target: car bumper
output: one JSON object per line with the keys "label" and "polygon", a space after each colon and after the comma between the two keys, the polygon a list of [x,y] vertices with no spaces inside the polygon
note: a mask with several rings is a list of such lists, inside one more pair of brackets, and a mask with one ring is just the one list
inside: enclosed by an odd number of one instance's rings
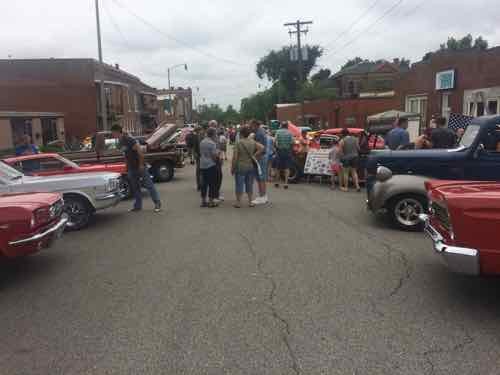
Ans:
{"label": "car bumper", "polygon": [[370,189],[367,189],[367,198],[366,203],[367,209],[375,213],[379,213],[385,211],[385,201],[384,194],[383,183],[378,183],[378,182],[371,185]]}
{"label": "car bumper", "polygon": [[116,206],[123,198],[123,195],[118,191],[114,192],[113,192],[101,195],[97,195],[95,198],[95,203],[94,205],[96,210],[100,210]]}
{"label": "car bumper", "polygon": [[435,253],[439,254],[442,260],[449,269],[454,272],[469,275],[473,275],[475,276],[480,274],[480,267],[479,254],[478,250],[474,249],[452,246],[447,245],[444,241],[444,239],[441,235],[431,224],[428,215],[420,215],[420,219],[425,225],[425,232],[432,240],[434,247]]}
{"label": "car bumper", "polygon": [[45,228],[38,233],[33,234],[28,237],[9,242],[6,254],[5,255],[12,258],[25,255],[36,252],[43,248],[47,248],[57,239],[61,237],[65,229],[68,219],[66,215],[63,215],[58,221],[49,228]]}

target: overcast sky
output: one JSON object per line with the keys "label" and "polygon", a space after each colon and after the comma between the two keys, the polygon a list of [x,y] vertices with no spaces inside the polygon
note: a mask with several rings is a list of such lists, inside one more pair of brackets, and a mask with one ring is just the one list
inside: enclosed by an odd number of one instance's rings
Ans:
{"label": "overcast sky", "polygon": [[[161,0],[100,0],[104,61],[110,64],[119,63],[122,68],[139,77],[146,83],[158,88],[167,87],[167,67],[183,63],[188,63],[188,71],[178,68],[172,71],[172,84],[176,86],[189,86],[200,89],[195,98],[199,104],[205,97],[206,103],[232,104],[239,108],[241,98],[265,88],[270,83],[257,79],[255,72],[255,62],[269,51],[291,43],[287,30],[282,24],[299,19],[315,21],[305,41],[310,44],[319,44],[327,49],[325,55],[319,62],[319,67],[327,67],[334,71],[349,58],[356,56],[373,59],[402,56],[417,62],[427,51],[436,49],[450,35],[483,35],[493,45],[500,45],[499,0],[357,0],[343,1],[321,0],[302,1],[296,0],[198,0],[165,1]],[[37,0],[7,1],[0,1],[2,20],[0,43],[1,58],[90,57],[97,58],[97,49],[94,0]]]}

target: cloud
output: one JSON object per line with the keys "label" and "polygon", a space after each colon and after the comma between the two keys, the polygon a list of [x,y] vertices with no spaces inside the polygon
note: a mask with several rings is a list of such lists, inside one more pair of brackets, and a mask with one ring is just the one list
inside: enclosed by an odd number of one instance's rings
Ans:
{"label": "cloud", "polygon": [[[434,50],[451,35],[462,36],[468,33],[484,36],[493,45],[500,44],[500,27],[496,16],[498,8],[497,0],[479,0],[474,2],[462,0],[404,0],[388,15],[372,26],[398,0],[355,0],[347,2],[334,2],[330,0],[317,0],[306,3],[298,0],[255,0],[248,2],[237,0],[186,0],[177,2],[152,0],[101,0],[101,19],[105,62],[119,63],[122,68],[140,77],[144,82],[159,88],[168,86],[166,69],[172,65],[187,63],[189,68],[187,72],[182,69],[173,70],[171,80],[174,86],[200,87],[197,100],[239,106],[241,98],[258,91],[260,82],[255,73],[255,63],[272,49],[278,49],[293,42],[282,24],[300,19],[315,21],[303,42],[311,44],[331,45],[326,56],[319,61],[319,65],[334,70],[349,58],[359,55],[366,58],[408,57],[413,61],[420,59],[427,51]],[[26,0],[22,2],[2,2],[0,6],[3,22],[0,38],[0,51],[15,58],[54,57],[97,57],[94,1]],[[358,19],[365,12],[365,17]]]}

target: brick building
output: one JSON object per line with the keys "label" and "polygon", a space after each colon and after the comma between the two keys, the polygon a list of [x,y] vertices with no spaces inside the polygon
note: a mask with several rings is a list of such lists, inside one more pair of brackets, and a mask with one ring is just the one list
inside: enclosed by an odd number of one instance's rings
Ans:
{"label": "brick building", "polygon": [[[397,98],[393,96],[387,97],[375,97],[351,99],[318,100],[304,103],[304,113],[308,124],[318,128],[349,127],[365,128],[367,117],[379,113],[394,109],[398,107],[399,102]],[[300,125],[301,113],[300,103],[293,103],[291,104],[278,104],[276,107],[276,114],[279,121],[287,120]]]}
{"label": "brick building", "polygon": [[355,98],[365,96],[370,96],[374,93],[390,92],[393,94],[395,82],[400,72],[404,70],[399,64],[391,63],[386,61],[374,62],[365,61],[343,69],[330,78],[334,87],[336,88],[340,98]]}
{"label": "brick building", "polygon": [[402,74],[396,84],[396,90],[399,108],[408,112],[420,113],[423,124],[427,124],[432,115],[439,115],[447,117],[451,113],[455,113],[476,116],[500,113],[500,46],[483,51],[475,49],[457,51],[441,51],[430,55],[429,59],[413,64],[410,70]]}
{"label": "brick building", "polygon": [[[102,118],[100,106],[100,86],[101,74],[104,74],[105,91],[108,114],[108,123],[119,123],[129,132],[140,134],[146,129],[155,125],[158,120],[159,113],[155,89],[141,82],[140,79],[120,69],[119,66],[101,65],[93,59],[32,59],[24,60],[10,59],[0,61],[0,111],[33,112],[51,112],[60,113],[64,116],[66,140],[85,137],[102,127]],[[17,133],[17,129],[12,129],[12,133]]]}

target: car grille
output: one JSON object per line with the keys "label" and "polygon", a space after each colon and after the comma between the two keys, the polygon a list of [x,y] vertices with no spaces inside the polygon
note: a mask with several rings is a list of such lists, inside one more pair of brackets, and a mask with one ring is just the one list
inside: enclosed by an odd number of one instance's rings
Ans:
{"label": "car grille", "polygon": [[49,210],[50,216],[52,218],[61,216],[64,206],[63,202],[61,199],[59,200],[53,204],[51,206]]}
{"label": "car grille", "polygon": [[451,226],[450,224],[450,220],[449,216],[448,211],[445,207],[434,202],[432,204],[432,211],[435,217],[445,229],[449,230]]}

